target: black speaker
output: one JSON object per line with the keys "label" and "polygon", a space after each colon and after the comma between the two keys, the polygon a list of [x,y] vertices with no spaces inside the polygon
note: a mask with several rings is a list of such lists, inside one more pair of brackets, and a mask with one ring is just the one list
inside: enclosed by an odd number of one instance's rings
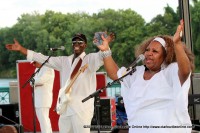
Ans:
{"label": "black speaker", "polygon": [[12,125],[19,124],[19,111],[18,104],[4,104],[0,105],[0,124],[6,124],[4,125],[8,124]]}
{"label": "black speaker", "polygon": [[113,128],[111,132],[112,133],[128,133],[130,131],[127,129],[123,129]]}
{"label": "black speaker", "polygon": [[[100,117],[99,115],[100,121],[100,129],[103,131],[110,131],[116,124],[116,112],[115,99],[113,98],[101,98],[100,101],[99,113]],[[91,130],[95,130],[99,129],[94,125],[97,125],[96,113],[94,111],[94,115],[92,119],[91,125],[93,125],[91,129]]]}
{"label": "black speaker", "polygon": [[192,120],[193,130],[198,131],[200,131],[200,120]]}
{"label": "black speaker", "polygon": [[23,133],[24,131],[23,127],[24,126],[20,125],[19,120],[19,109],[18,104],[1,104],[0,107],[0,126],[1,128],[9,126],[11,127],[15,127],[18,133]]}

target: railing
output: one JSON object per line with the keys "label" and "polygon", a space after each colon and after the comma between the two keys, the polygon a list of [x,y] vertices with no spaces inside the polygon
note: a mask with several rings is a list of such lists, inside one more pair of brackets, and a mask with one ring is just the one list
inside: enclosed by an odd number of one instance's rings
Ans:
{"label": "railing", "polygon": [[0,104],[9,104],[9,87],[0,87]]}
{"label": "railing", "polygon": [[111,87],[107,88],[107,95],[110,97],[115,97],[119,95],[121,95],[121,84],[119,83],[115,83],[117,84],[113,84]]}

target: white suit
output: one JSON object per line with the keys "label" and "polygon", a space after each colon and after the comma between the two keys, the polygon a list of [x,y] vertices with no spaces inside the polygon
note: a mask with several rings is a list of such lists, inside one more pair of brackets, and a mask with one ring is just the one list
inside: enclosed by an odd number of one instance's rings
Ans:
{"label": "white suit", "polygon": [[[60,72],[61,80],[61,87],[64,87],[66,82],[70,77],[71,74],[80,58],[83,60],[82,65],[88,64],[88,68],[82,73],[79,76],[76,80],[73,85],[73,88],[70,95],[71,99],[68,105],[66,112],[64,112],[61,116],[60,114],[59,123],[59,127],[60,133],[90,133],[90,129],[88,128],[84,128],[84,126],[90,125],[93,116],[94,106],[94,99],[92,98],[83,103],[81,101],[92,93],[96,91],[96,72],[103,64],[103,60],[100,54],[100,52],[96,53],[91,53],[87,55],[84,51],[80,56],[76,58],[72,65],[72,60],[74,56],[74,55],[67,56],[51,57],[46,65],[59,71]],[[30,50],[28,50],[27,59],[32,60],[34,60],[39,62],[43,62],[49,57],[38,53],[36,53]]]}
{"label": "white suit", "polygon": [[[34,91],[35,95],[35,104],[36,114],[40,124],[41,132],[44,133],[52,133],[52,129],[51,124],[49,117],[49,111],[52,104],[52,100],[53,96],[52,92],[53,88],[54,78],[55,77],[54,70],[45,66],[44,66],[40,69],[39,73],[36,74],[34,78],[35,80],[35,87]],[[38,68],[36,68],[35,70],[36,72]]]}

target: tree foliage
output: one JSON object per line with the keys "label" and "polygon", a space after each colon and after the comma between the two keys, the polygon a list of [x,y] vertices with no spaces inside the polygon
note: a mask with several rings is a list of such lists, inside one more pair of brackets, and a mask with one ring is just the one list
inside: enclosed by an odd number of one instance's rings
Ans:
{"label": "tree foliage", "polygon": [[192,17],[191,15],[192,27],[192,31],[193,45],[193,49],[195,56],[195,61],[196,71],[200,71],[200,31],[199,33],[200,29],[200,24],[199,26],[200,20],[200,1],[198,0],[193,0],[193,4],[194,2],[193,6],[190,6]]}
{"label": "tree foliage", "polygon": [[[5,44],[9,43],[13,43],[13,38],[15,38],[26,48],[40,52],[44,54],[49,55],[53,54],[55,56],[64,55],[68,55],[72,54],[72,50],[71,39],[75,33],[84,33],[87,37],[88,41],[86,53],[97,52],[99,50],[94,46],[92,42],[93,38],[95,32],[101,31],[114,32],[116,36],[115,40],[111,43],[111,47],[113,54],[114,60],[118,63],[119,67],[124,66],[128,66],[134,59],[134,48],[139,44],[146,38],[152,36],[163,34],[173,35],[175,31],[176,27],[179,22],[179,10],[175,11],[167,5],[164,9],[165,11],[164,15],[159,14],[148,23],[136,12],[130,9],[122,10],[116,10],[110,9],[102,10],[98,13],[90,15],[84,12],[69,13],[65,14],[60,12],[56,12],[49,10],[42,14],[35,12],[31,14],[23,14],[18,18],[18,22],[13,26],[9,28],[0,28],[0,62],[1,60],[0,69],[2,71],[12,71],[16,69],[16,60],[27,59],[20,54],[16,52],[10,52],[5,49]],[[193,14],[192,21],[193,27],[192,27],[194,46],[194,50],[195,54],[199,53],[200,47],[200,35],[198,32],[200,29],[199,23],[200,17],[200,2],[197,0],[191,8],[192,14]],[[51,47],[58,47],[63,45],[66,47],[66,51],[58,51],[54,53],[48,50]],[[7,76],[0,73],[1,77]],[[199,67],[200,61],[196,61]],[[198,66],[196,70],[200,70]],[[196,54],[197,58],[200,57]]]}

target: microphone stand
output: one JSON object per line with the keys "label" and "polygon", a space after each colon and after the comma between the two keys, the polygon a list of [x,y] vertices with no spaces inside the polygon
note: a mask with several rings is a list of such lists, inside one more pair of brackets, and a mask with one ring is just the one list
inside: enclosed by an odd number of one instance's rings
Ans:
{"label": "microphone stand", "polygon": [[107,88],[111,86],[115,83],[120,81],[124,81],[122,79],[127,76],[130,75],[136,71],[135,67],[132,67],[132,70],[131,70],[127,73],[121,77],[117,79],[110,83],[110,82],[104,87],[100,89],[99,89],[93,93],[89,95],[89,96],[82,100],[82,104],[83,103],[91,98],[95,97],[95,110],[97,123],[98,133],[100,133],[100,119],[99,119],[100,117],[99,112],[100,102],[100,98],[99,94],[105,90]]}
{"label": "microphone stand", "polygon": [[37,69],[38,70],[34,72],[31,76],[25,83],[22,87],[23,88],[25,88],[26,84],[27,85],[30,81],[32,85],[31,89],[32,93],[32,98],[33,112],[33,119],[34,133],[36,133],[36,119],[35,104],[35,96],[34,91],[35,83],[35,79],[34,78],[37,73],[39,73],[40,69],[47,63],[52,55],[51,55],[42,63],[41,67]]}
{"label": "microphone stand", "polygon": [[100,111],[99,110],[101,105],[100,104],[100,96],[99,95],[95,95],[95,101],[94,99],[95,104],[94,102],[95,108],[95,112],[96,116],[94,117],[96,117],[96,121],[98,132],[99,133],[100,133],[100,116],[99,118],[100,114]]}

